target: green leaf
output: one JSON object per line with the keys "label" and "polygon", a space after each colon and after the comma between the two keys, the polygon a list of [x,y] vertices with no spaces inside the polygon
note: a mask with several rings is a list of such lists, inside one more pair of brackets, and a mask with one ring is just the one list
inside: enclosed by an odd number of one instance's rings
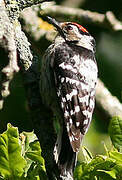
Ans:
{"label": "green leaf", "polygon": [[114,179],[116,179],[116,175],[115,171],[111,170],[112,171],[100,170],[96,170],[99,172],[103,172],[109,175]]}
{"label": "green leaf", "polygon": [[114,171],[116,172],[117,180],[122,180],[122,164],[116,164],[118,165],[114,166]]}
{"label": "green leaf", "polygon": [[26,176],[27,180],[32,180],[30,179],[35,180],[38,178],[41,180],[47,180],[47,176],[45,171],[41,168],[40,164],[38,163],[33,162],[30,167],[27,173],[27,178]]}
{"label": "green leaf", "polygon": [[74,179],[79,180],[81,180],[82,175],[83,171],[82,166],[83,168],[83,162],[82,164],[78,163],[75,169],[74,174]]}
{"label": "green leaf", "polygon": [[26,155],[26,151],[27,153],[30,149],[31,151],[30,144],[30,143],[36,140],[37,140],[37,138],[33,131],[31,132],[22,132],[20,135],[20,143],[22,148],[22,152],[21,152],[23,157],[24,157],[27,163],[25,168],[24,169],[24,177],[28,176],[27,175],[28,170],[33,162],[33,160],[29,159]]}
{"label": "green leaf", "polygon": [[10,179],[16,179],[22,176],[23,172],[24,172],[24,168],[26,164],[26,162],[22,156],[21,155],[21,147],[19,143],[19,135],[18,130],[17,128],[12,126],[9,124],[8,123],[7,129],[4,133],[0,135],[0,175],[5,179],[9,178]]}
{"label": "green leaf", "polygon": [[35,180],[39,179],[41,180],[45,180],[47,179],[45,165],[43,157],[41,155],[41,151],[40,144],[35,134],[33,133],[35,132],[22,132],[20,135],[21,137],[22,153],[27,162],[27,164],[25,168],[25,172],[24,176],[25,178],[30,180],[31,179]]}
{"label": "green leaf", "polygon": [[24,132],[22,133],[21,134],[21,143],[23,147],[23,153],[25,160],[26,158],[27,164],[25,168],[25,175],[26,179],[27,179],[31,180],[29,179],[37,180],[37,179],[41,180],[45,180],[47,179],[45,165],[43,157],[41,155],[41,151],[40,144],[35,134],[33,133],[35,132],[30,132],[28,133]]}
{"label": "green leaf", "polygon": [[122,117],[113,117],[110,122],[108,132],[109,130],[110,137],[112,141],[112,143],[115,147],[116,148],[121,152],[122,152]]}
{"label": "green leaf", "polygon": [[106,178],[108,178],[107,180],[108,180],[112,179],[112,177],[103,171],[110,171],[112,167],[114,167],[116,165],[114,161],[106,156],[98,155],[100,156],[97,156],[91,160],[92,161],[84,166],[82,166],[82,170],[81,179],[85,180],[87,179],[89,180],[94,179],[94,180],[98,177],[99,177],[103,180],[106,180]]}
{"label": "green leaf", "polygon": [[90,151],[84,146],[85,147],[82,147],[83,154],[87,163],[89,163],[93,158],[93,157]]}
{"label": "green leaf", "polygon": [[109,170],[110,168],[111,167],[112,167],[116,164],[113,162],[114,161],[110,159],[106,157],[107,158],[103,158],[106,156],[97,156],[89,163],[89,167],[90,165],[93,169],[94,167],[94,170],[101,169]]}
{"label": "green leaf", "polygon": [[105,172],[103,173],[107,174],[112,178],[117,180],[121,180],[122,178],[122,164],[118,164],[116,165],[108,171],[104,170],[98,170],[98,172]]}
{"label": "green leaf", "polygon": [[109,157],[117,161],[116,162],[116,163],[121,164],[122,164],[122,153],[121,153],[117,151],[110,151],[109,153]]}
{"label": "green leaf", "polygon": [[40,180],[39,175],[39,171],[40,167],[35,163],[33,162],[30,167],[28,171],[26,179],[29,180],[33,179],[31,180],[37,180],[37,176]]}
{"label": "green leaf", "polygon": [[44,166],[44,160],[41,155],[41,150],[40,145],[38,141],[33,141],[35,142],[31,142],[29,146],[30,146],[30,150],[27,151],[26,154],[27,157],[32,160],[38,162],[43,166]]}
{"label": "green leaf", "polygon": [[83,162],[77,165],[74,174],[74,178],[77,180],[99,180],[112,180],[116,179],[117,180],[121,180],[122,178],[122,153],[118,152],[118,150],[113,147],[113,148],[110,152],[104,144],[105,147],[106,153],[106,155],[97,155],[96,157],[92,157],[92,156],[88,149],[83,147],[83,153],[85,158],[85,162]]}
{"label": "green leaf", "polygon": [[25,151],[26,153],[30,148],[29,144],[34,141],[37,140],[38,140],[36,136],[33,131],[31,132],[22,132],[20,135],[21,141],[20,142],[22,147],[22,151],[23,157],[25,155]]}

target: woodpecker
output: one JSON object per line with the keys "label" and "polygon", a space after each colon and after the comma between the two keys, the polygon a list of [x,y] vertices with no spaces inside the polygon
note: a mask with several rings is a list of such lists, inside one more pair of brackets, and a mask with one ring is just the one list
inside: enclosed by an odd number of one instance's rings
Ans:
{"label": "woodpecker", "polygon": [[91,121],[95,103],[95,86],[96,88],[98,70],[96,61],[95,56],[95,40],[86,29],[82,26],[74,22],[58,22],[54,19],[48,16],[48,21],[55,27],[58,33],[54,41],[48,48],[46,52],[42,61],[41,68],[40,86],[40,90],[43,102],[46,106],[52,110],[56,117],[59,121],[60,125],[60,129],[58,134],[56,143],[54,149],[54,154],[55,160],[58,165],[59,169],[61,173],[60,177],[64,180],[73,180],[73,173],[75,165],[76,165],[77,157],[83,137],[87,131]]}

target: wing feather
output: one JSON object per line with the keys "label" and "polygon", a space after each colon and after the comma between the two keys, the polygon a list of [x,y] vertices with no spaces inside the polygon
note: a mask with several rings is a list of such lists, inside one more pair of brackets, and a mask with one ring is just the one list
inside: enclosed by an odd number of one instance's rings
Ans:
{"label": "wing feather", "polygon": [[[64,115],[64,121],[67,128],[67,130],[70,142],[74,152],[76,152],[79,150],[81,142],[83,136],[86,132],[89,126],[92,117],[92,113],[94,108],[94,91],[97,75],[97,71],[92,70],[87,67],[89,64],[84,63],[83,59],[79,55],[76,62],[74,61],[69,49],[64,53],[62,50],[61,53],[59,49],[58,48],[57,53],[55,52],[56,57],[55,58],[55,77],[57,85],[57,93]],[[90,61],[88,58],[88,62],[90,63]],[[93,66],[96,66],[95,62]],[[93,80],[92,77],[92,73],[93,75]],[[88,69],[88,73],[86,72]],[[91,82],[92,80],[92,84],[91,86]]]}

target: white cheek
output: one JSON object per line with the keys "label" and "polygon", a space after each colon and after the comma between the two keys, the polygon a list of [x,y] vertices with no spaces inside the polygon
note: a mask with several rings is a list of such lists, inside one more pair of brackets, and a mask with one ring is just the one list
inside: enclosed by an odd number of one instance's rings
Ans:
{"label": "white cheek", "polygon": [[94,48],[91,42],[91,41],[93,38],[92,37],[87,35],[83,35],[79,34],[79,36],[80,42],[79,40],[80,45],[87,49],[88,49],[92,51],[93,51],[93,47]]}

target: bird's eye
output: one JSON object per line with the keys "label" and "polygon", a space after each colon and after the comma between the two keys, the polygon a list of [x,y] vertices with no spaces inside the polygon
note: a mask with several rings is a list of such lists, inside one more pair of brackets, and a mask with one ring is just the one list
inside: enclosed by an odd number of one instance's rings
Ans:
{"label": "bird's eye", "polygon": [[67,30],[73,30],[73,27],[69,25],[67,26]]}

